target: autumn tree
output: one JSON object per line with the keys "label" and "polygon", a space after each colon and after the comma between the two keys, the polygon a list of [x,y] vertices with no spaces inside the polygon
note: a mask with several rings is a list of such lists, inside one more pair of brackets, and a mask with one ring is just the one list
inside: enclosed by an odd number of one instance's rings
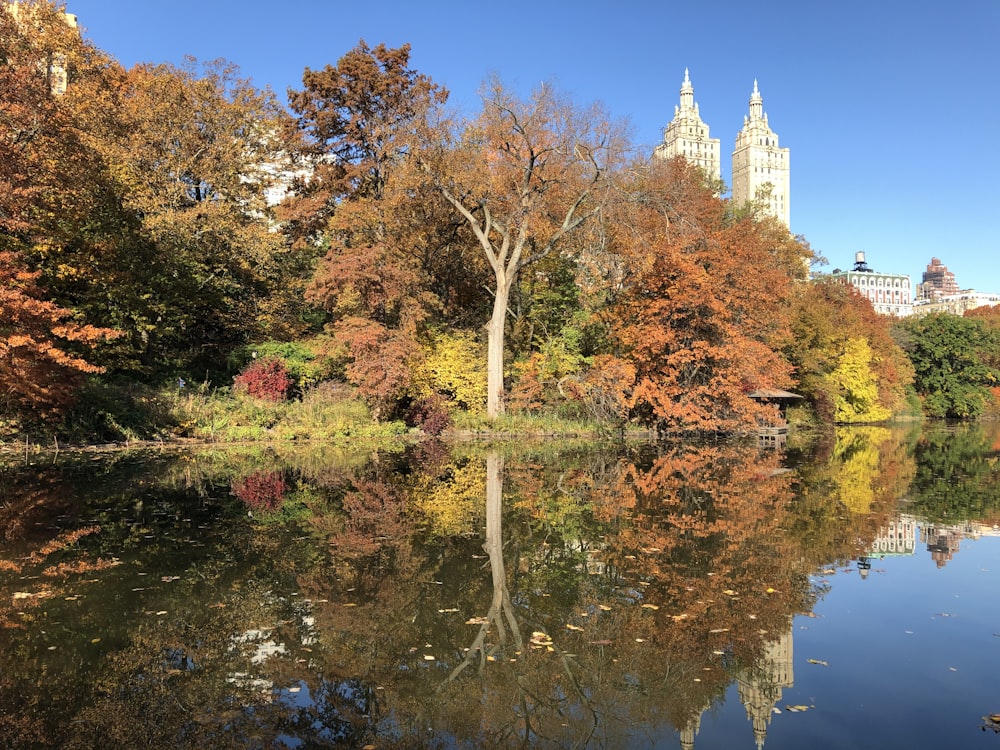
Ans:
{"label": "autumn tree", "polygon": [[273,96],[243,79],[233,65],[220,61],[200,65],[192,59],[182,66],[141,64],[118,74],[108,95],[114,118],[88,120],[89,134],[114,178],[114,192],[123,215],[115,238],[106,238],[107,249],[100,254],[66,251],[57,273],[66,293],[80,308],[129,332],[118,367],[146,373],[167,370],[217,371],[233,347],[264,337],[271,322],[265,300],[283,281],[278,259],[284,240],[273,228],[267,198],[282,151],[282,113]]}
{"label": "autumn tree", "polygon": [[788,335],[788,304],[792,281],[805,275],[804,248],[776,222],[747,215],[734,216],[697,169],[680,159],[650,163],[638,170],[614,221],[614,240],[625,266],[621,289],[608,312],[619,359],[629,364],[635,375],[626,385],[628,403],[640,421],[669,430],[718,431],[752,425],[759,410],[747,393],[761,387],[786,388],[792,384],[791,369],[779,352]]}
{"label": "autumn tree", "polygon": [[481,297],[468,263],[462,260],[458,223],[410,159],[418,124],[445,101],[448,93],[409,66],[410,46],[391,49],[382,44],[372,49],[363,40],[333,66],[305,71],[302,90],[288,92],[308,173],[294,185],[293,197],[281,208],[286,228],[297,248],[325,247],[307,292],[308,298],[327,312],[335,351],[345,352],[345,375],[381,413],[410,391],[413,366],[420,361],[426,325],[436,318],[454,319]]}
{"label": "autumn tree", "polygon": [[599,214],[625,145],[620,128],[598,107],[576,107],[545,83],[523,101],[493,78],[484,87],[482,112],[472,121],[453,124],[442,123],[428,135],[428,142],[418,155],[422,166],[442,195],[473,234],[475,244],[486,258],[493,301],[487,329],[488,416],[495,417],[504,411],[504,365],[505,337],[510,297],[521,271],[548,256],[567,250],[567,239]]}
{"label": "autumn tree", "polygon": [[785,343],[785,354],[795,367],[798,387],[821,419],[831,422],[878,422],[905,409],[914,374],[911,364],[891,334],[891,320],[877,314],[871,304],[853,288],[829,278],[821,278],[813,283],[798,285],[793,289],[791,327],[793,336]]}
{"label": "autumn tree", "polygon": [[63,71],[89,52],[52,4],[39,2],[21,5],[16,16],[5,7],[0,10],[0,99],[0,382],[0,412],[25,416],[54,416],[67,407],[85,374],[99,372],[100,368],[84,357],[95,344],[114,335],[113,331],[88,325],[53,300],[51,290],[42,286],[31,259],[51,251],[61,237],[60,225],[75,213],[75,197],[86,182],[85,173],[90,154],[74,133],[66,110],[53,90],[53,60],[57,61]]}

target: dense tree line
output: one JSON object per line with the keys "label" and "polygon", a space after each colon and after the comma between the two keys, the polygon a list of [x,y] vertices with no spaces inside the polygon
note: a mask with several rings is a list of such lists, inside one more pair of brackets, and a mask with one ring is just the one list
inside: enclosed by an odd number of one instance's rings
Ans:
{"label": "dense tree line", "polygon": [[[629,140],[626,127],[597,105],[581,106],[545,84],[524,97],[493,77],[483,84],[481,110],[467,115],[447,108],[447,91],[410,67],[410,49],[359,44],[330,66],[304,72],[302,89],[288,91],[288,109],[225,62],[122,66],[67,27],[51,0],[24,2],[19,19],[0,12],[0,413],[9,420],[59,419],[85,382],[161,384],[189,378],[224,385],[246,367],[286,369],[290,378],[279,397],[324,378],[350,383],[381,419],[407,411],[548,411],[679,431],[737,431],[771,415],[747,396],[760,388],[794,389],[828,422],[878,422],[912,405],[915,391],[933,416],[976,416],[994,404],[1000,335],[989,321],[935,318],[892,326],[847,286],[809,280],[810,246],[755,205],[737,207],[721,196],[725,189],[682,161],[652,160]],[[69,78],[65,94],[53,94],[48,78],[54,49]],[[267,379],[243,372],[244,385]],[[953,372],[941,379],[942,355]]]}

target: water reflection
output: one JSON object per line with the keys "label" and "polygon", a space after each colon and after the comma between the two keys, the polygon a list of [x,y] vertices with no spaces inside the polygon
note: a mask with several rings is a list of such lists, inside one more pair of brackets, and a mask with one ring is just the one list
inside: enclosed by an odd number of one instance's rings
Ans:
{"label": "water reflection", "polygon": [[[846,565],[866,576],[888,556],[926,551],[947,560],[969,534],[996,533],[996,440],[987,429],[948,436],[917,429],[863,428],[793,449],[789,457],[741,444],[642,446],[623,451],[573,446],[496,450],[425,445],[394,452],[288,455],[265,451],[164,454],[4,468],[0,520],[6,541],[0,556],[0,745],[7,747],[544,747],[695,746],[708,714],[737,698],[744,720],[731,739],[740,746],[763,746],[774,724],[810,707],[782,703],[794,683],[793,617],[808,615],[830,586],[829,574]],[[940,473],[963,491],[942,504]]]}

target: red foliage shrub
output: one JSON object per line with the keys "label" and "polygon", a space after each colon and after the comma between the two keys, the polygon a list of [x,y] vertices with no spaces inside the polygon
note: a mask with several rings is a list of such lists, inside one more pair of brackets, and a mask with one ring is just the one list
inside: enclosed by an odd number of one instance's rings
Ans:
{"label": "red foliage shrub", "polygon": [[282,505],[287,487],[282,472],[256,472],[236,481],[231,484],[231,492],[248,506],[252,510],[262,513],[268,513],[278,510]]}
{"label": "red foliage shrub", "polygon": [[420,428],[426,435],[439,436],[445,429],[451,425],[451,417],[443,399],[437,395],[416,400],[410,407],[407,413],[405,421],[408,426]]}
{"label": "red foliage shrub", "polygon": [[286,400],[293,384],[293,380],[285,364],[279,359],[269,358],[254,361],[233,379],[236,390],[245,392],[252,397],[277,402]]}

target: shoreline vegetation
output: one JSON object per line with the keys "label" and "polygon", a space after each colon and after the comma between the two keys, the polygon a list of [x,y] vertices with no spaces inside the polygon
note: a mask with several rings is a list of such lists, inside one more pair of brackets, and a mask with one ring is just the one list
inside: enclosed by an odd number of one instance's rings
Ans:
{"label": "shoreline vegetation", "polygon": [[[759,426],[781,426],[780,405],[801,398],[795,420],[816,425],[884,423],[901,415],[973,419],[1000,411],[1000,307],[898,320],[878,315],[869,300],[821,269],[824,257],[770,212],[767,188],[747,202],[729,199],[726,186],[683,158],[658,159],[600,104],[581,104],[546,82],[524,95],[494,76],[485,79],[477,112],[453,112],[445,89],[410,66],[410,47],[359,44],[330,66],[303,72],[303,88],[282,102],[224,61],[124,66],[79,36],[53,0],[22,0],[17,15],[0,11],[0,186],[0,441],[31,446],[201,440],[209,443],[394,440],[425,434],[461,438],[649,435],[707,437],[753,435]],[[54,49],[68,78],[65,91],[52,91],[38,73],[51,65]]]}
{"label": "shoreline vegetation", "polygon": [[[321,445],[410,443],[432,438],[452,443],[564,440],[595,442],[694,439],[742,439],[755,435],[753,429],[727,433],[660,432],[637,423],[614,422],[570,414],[509,412],[496,419],[467,411],[451,414],[431,432],[398,419],[378,422],[365,402],[348,388],[317,388],[306,391],[300,398],[276,402],[254,398],[228,389],[211,389],[207,385],[188,389],[173,388],[156,390],[132,386],[119,392],[101,385],[102,398],[85,398],[58,428],[40,423],[32,426],[0,421],[0,455],[71,452],[96,452],[129,449],[282,444],[287,445]],[[831,429],[836,425],[818,420],[807,406],[789,409],[789,425],[792,430],[809,433]],[[924,418],[918,412],[896,416],[891,422],[910,422]]]}

